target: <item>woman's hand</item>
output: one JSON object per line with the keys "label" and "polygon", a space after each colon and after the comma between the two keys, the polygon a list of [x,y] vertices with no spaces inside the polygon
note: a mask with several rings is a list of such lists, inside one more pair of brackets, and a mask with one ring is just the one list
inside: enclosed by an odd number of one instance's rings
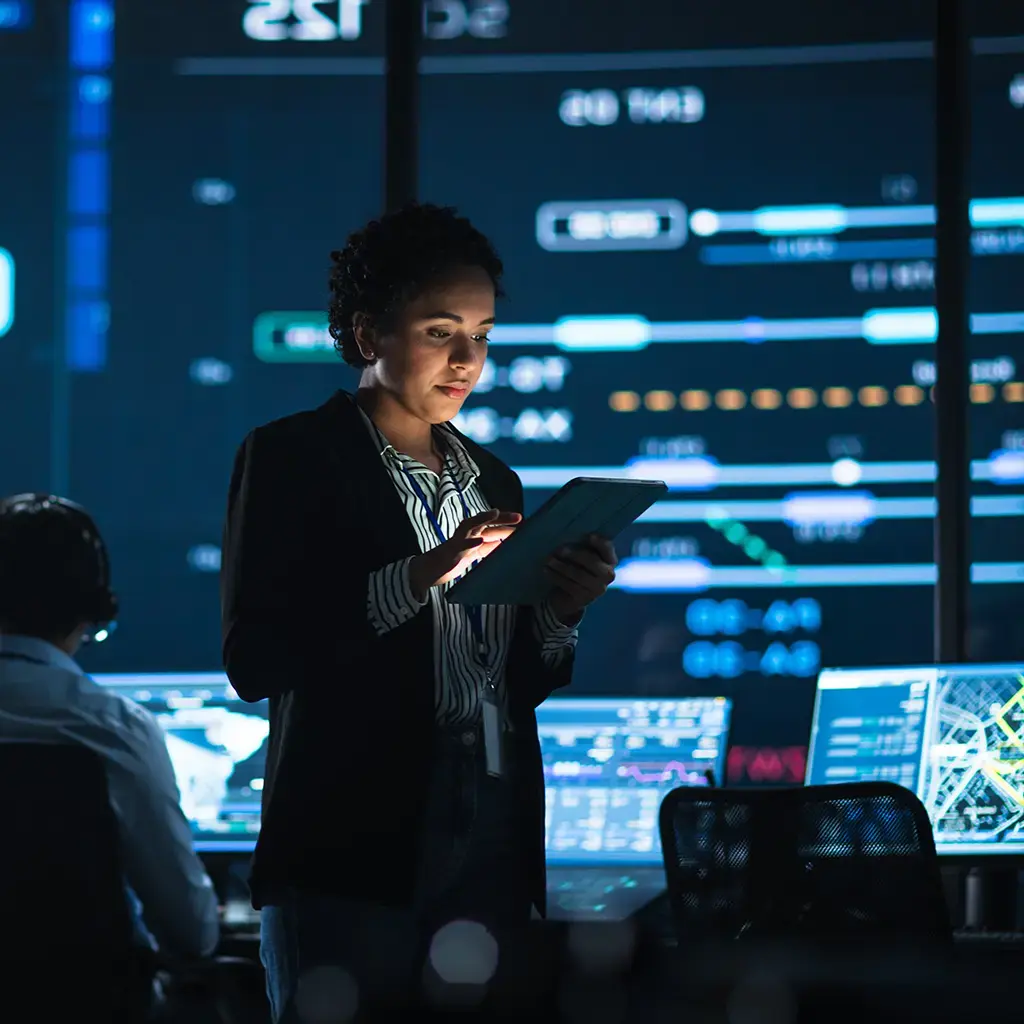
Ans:
{"label": "woman's hand", "polygon": [[612,543],[605,538],[594,535],[587,539],[586,544],[561,549],[550,558],[545,571],[554,588],[549,598],[550,605],[558,619],[566,625],[575,625],[580,619],[585,608],[604,593],[614,580],[617,557]]}
{"label": "woman's hand", "polygon": [[410,565],[410,583],[417,598],[422,601],[431,587],[448,582],[458,577],[473,563],[487,557],[508,537],[512,534],[522,518],[521,514],[491,509],[463,521],[450,539],[429,551],[414,557]]}

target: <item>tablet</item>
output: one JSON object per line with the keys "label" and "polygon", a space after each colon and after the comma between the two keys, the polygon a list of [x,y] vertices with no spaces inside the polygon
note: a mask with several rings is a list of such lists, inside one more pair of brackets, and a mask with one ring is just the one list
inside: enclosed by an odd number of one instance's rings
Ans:
{"label": "tablet", "polygon": [[653,504],[667,493],[667,485],[662,481],[574,478],[517,527],[516,531],[485,559],[474,566],[446,592],[446,600],[458,604],[483,605],[532,605],[541,602],[553,587],[543,570],[547,560],[560,547],[582,542],[593,533],[612,540]]}

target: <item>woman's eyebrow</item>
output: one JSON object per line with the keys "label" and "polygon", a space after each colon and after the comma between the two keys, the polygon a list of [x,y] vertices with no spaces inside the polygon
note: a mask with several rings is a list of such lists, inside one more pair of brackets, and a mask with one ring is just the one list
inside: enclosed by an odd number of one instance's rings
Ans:
{"label": "woman's eyebrow", "polygon": [[[419,319],[426,320],[438,320],[443,319],[452,321],[459,324],[464,323],[464,318],[457,314],[447,311],[439,311],[425,315]],[[496,317],[492,316],[481,321],[478,326],[493,325]]]}

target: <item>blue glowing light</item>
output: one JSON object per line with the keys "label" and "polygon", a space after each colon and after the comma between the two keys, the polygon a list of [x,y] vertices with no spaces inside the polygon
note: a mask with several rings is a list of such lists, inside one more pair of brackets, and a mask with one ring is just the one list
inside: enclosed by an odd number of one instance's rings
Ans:
{"label": "blue glowing light", "polygon": [[747,672],[757,672],[766,676],[786,676],[809,678],[817,675],[820,667],[820,649],[814,641],[797,641],[788,647],[780,642],[772,642],[764,652],[746,650],[736,641],[728,640],[716,643],[704,640],[690,642],[684,649],[682,660],[683,669],[690,677],[700,679],[715,678],[734,679]]}
{"label": "blue glowing light", "polygon": [[817,492],[800,492],[789,496],[783,502],[782,518],[789,526],[814,525],[832,525],[845,524],[866,525],[876,518],[875,498],[869,492],[847,492],[839,493]]}
{"label": "blue glowing light", "polygon": [[839,205],[805,205],[785,207],[763,207],[753,212],[753,227],[758,233],[771,235],[786,234],[818,234],[840,232],[847,227],[847,218],[845,208]]}
{"label": "blue glowing light", "polygon": [[112,0],[71,0],[69,14],[70,107],[68,125],[70,147],[68,156],[67,207],[65,358],[68,368],[76,372],[98,372],[106,365],[109,306],[107,302],[111,158],[107,146],[110,130],[112,85],[109,73],[114,55],[114,10]]}
{"label": "blue glowing light", "polygon": [[993,199],[978,199],[970,202],[970,216],[972,225],[976,227],[1007,227],[1024,226],[1024,198],[997,198]]}
{"label": "blue glowing light", "polygon": [[1011,484],[1024,482],[1024,451],[1003,449],[993,453],[989,463],[990,479],[997,484]]}
{"label": "blue glowing light", "polygon": [[634,457],[627,461],[627,475],[632,478],[662,480],[673,490],[710,490],[718,485],[718,462],[713,458],[701,456],[692,457],[659,459],[655,458]]}
{"label": "blue glowing light", "polygon": [[[712,566],[705,560],[696,558],[668,559],[629,558],[620,562],[613,588],[636,593],[685,593],[717,588],[729,589],[794,587],[919,586],[934,586],[937,580],[936,566],[932,563],[865,565],[787,565],[779,568],[754,566]],[[973,563],[971,574],[972,582],[980,584],[1024,583],[1024,562]]]}
{"label": "blue glowing light", "polygon": [[0,248],[0,337],[6,334],[13,324],[15,312],[15,264],[13,256],[6,249]]}
{"label": "blue glowing light", "polygon": [[934,342],[938,335],[938,316],[935,308],[925,308],[883,309],[869,310],[863,318],[863,335],[871,344],[885,344]]}
{"label": "blue glowing light", "polygon": [[[714,480],[718,486],[741,486],[745,487],[835,485],[846,478],[836,479],[836,463],[810,463],[718,464],[711,456],[656,459],[636,457],[625,466],[520,466],[514,468],[526,489],[557,489],[575,477],[599,477],[664,480],[673,489],[702,489],[706,482]],[[936,462],[917,461],[857,462],[859,474],[856,482],[863,485],[886,484],[934,483],[937,475]],[[991,460],[972,460],[970,468],[972,480],[995,480]]]}
{"label": "blue glowing light", "polygon": [[111,64],[113,57],[113,35],[114,13],[112,4],[101,0],[77,0],[72,4],[70,24],[70,60],[73,67],[81,70],[106,68]]}
{"label": "blue glowing light", "polygon": [[[813,234],[818,235],[834,234],[850,229],[933,226],[936,222],[936,211],[933,205],[886,206],[878,207],[848,207],[838,204],[809,204],[777,207],[764,207],[751,211],[718,211],[697,208],[690,215],[690,230],[697,236],[708,237],[721,233],[756,233],[773,236]],[[979,228],[1016,227],[1024,225],[1024,197],[1002,197],[972,200],[969,207],[972,227]]]}
{"label": "blue glowing light", "polygon": [[27,29],[32,21],[32,6],[29,0],[0,0],[0,31],[15,31]]}
{"label": "blue glowing light", "polygon": [[645,348],[650,340],[650,324],[642,316],[616,315],[612,316],[590,316],[564,317],[555,322],[552,333],[555,344],[566,350],[577,351],[627,351]]}

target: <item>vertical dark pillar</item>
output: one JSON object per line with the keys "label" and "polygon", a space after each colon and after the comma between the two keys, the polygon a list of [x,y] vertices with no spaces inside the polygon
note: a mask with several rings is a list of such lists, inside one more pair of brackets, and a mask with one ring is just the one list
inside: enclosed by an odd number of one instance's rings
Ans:
{"label": "vertical dark pillar", "polygon": [[935,59],[936,139],[936,306],[940,323],[936,349],[937,382],[935,392],[937,480],[936,490],[935,549],[938,577],[935,595],[935,654],[937,661],[954,662],[967,660],[968,601],[970,584],[970,471],[968,442],[969,320],[967,301],[970,260],[970,234],[968,181],[970,150],[970,95],[968,86],[970,49],[964,0],[937,0]]}
{"label": "vertical dark pillar", "polygon": [[417,192],[418,159],[418,56],[422,25],[421,0],[388,0],[386,32],[386,100],[385,119],[384,190],[385,208],[391,212],[416,199]]}

